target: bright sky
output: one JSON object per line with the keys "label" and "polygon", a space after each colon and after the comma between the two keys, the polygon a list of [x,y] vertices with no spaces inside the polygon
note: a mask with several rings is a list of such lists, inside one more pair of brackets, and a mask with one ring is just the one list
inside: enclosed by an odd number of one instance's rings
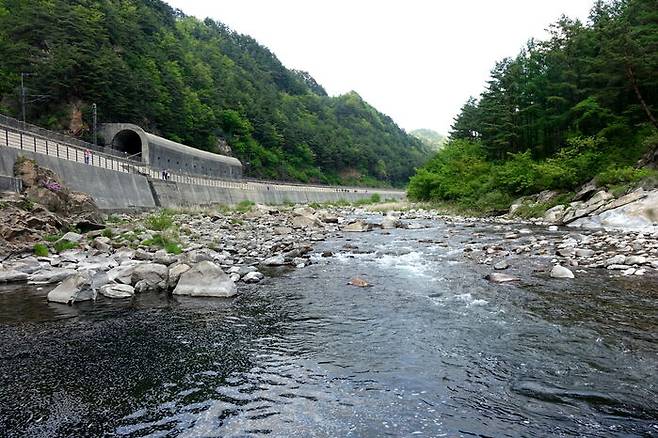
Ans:
{"label": "bright sky", "polygon": [[495,62],[506,56],[514,56],[531,37],[545,38],[545,29],[563,14],[585,21],[594,0],[327,0],[323,1],[295,0],[165,0],[172,6],[199,18],[211,17],[224,23],[240,33],[250,35],[274,52],[286,67],[308,71],[332,96],[355,90],[368,102],[391,117],[404,129],[430,128],[447,135],[454,117],[469,96],[480,94]]}

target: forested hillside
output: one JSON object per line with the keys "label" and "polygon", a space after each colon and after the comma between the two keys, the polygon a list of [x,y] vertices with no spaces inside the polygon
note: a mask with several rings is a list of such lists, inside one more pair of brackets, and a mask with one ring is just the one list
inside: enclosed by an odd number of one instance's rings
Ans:
{"label": "forested hillside", "polygon": [[436,151],[440,149],[444,146],[447,141],[446,137],[431,129],[417,129],[410,132],[411,135],[421,140],[433,150]]}
{"label": "forested hillside", "polygon": [[[69,130],[83,136],[89,135],[90,103],[98,103],[100,122],[122,121],[135,123],[168,138],[211,151],[218,151],[218,139],[225,138],[252,176],[326,182],[404,184],[417,166],[428,158],[423,144],[397,127],[393,121],[369,105],[355,92],[330,98],[325,91],[308,73],[286,69],[270,51],[248,36],[240,35],[218,22],[187,17],[158,0],[0,0],[0,112],[15,116],[20,114],[19,93],[20,73],[25,71],[29,96],[28,121],[57,130]],[[85,123],[74,120],[81,112]]]}
{"label": "forested hillside", "polygon": [[530,41],[517,57],[500,60],[493,69],[485,90],[478,99],[470,98],[454,122],[449,145],[417,173],[410,183],[409,194],[418,199],[456,201],[466,207],[485,207],[493,210],[505,208],[517,196],[555,188],[567,193],[595,177],[600,185],[616,185],[621,189],[652,174],[652,170],[635,168],[638,161],[645,157],[643,165],[652,160],[658,144],[656,114],[658,110],[658,0],[616,0],[595,2],[587,25],[564,17],[550,28],[551,38],[546,41]]}

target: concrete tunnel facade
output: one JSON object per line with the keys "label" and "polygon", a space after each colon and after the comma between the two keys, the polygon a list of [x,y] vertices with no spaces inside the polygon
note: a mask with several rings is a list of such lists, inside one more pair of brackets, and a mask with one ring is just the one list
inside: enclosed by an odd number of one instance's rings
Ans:
{"label": "concrete tunnel facade", "polygon": [[101,133],[105,140],[107,148],[120,151],[139,160],[155,169],[173,172],[220,178],[238,179],[242,177],[242,164],[238,159],[197,149],[149,133],[136,125],[124,123],[110,123],[101,126]]}

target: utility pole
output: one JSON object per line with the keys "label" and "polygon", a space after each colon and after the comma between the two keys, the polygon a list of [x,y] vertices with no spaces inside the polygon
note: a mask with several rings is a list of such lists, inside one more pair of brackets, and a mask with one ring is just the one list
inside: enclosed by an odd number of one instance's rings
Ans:
{"label": "utility pole", "polygon": [[97,107],[96,103],[92,103],[93,121],[93,143],[95,147],[97,144]]}
{"label": "utility pole", "polygon": [[21,72],[21,90],[20,92],[21,102],[22,120],[24,124],[26,121],[26,92],[24,84],[24,78],[26,74],[27,73]]}

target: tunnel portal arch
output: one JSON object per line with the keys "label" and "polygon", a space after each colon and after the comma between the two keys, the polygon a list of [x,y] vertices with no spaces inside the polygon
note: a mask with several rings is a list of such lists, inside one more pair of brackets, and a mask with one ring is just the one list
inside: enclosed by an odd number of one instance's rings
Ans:
{"label": "tunnel portal arch", "polygon": [[128,155],[137,157],[142,155],[143,149],[142,139],[138,133],[131,129],[124,129],[117,133],[112,140],[112,148],[125,153]]}

